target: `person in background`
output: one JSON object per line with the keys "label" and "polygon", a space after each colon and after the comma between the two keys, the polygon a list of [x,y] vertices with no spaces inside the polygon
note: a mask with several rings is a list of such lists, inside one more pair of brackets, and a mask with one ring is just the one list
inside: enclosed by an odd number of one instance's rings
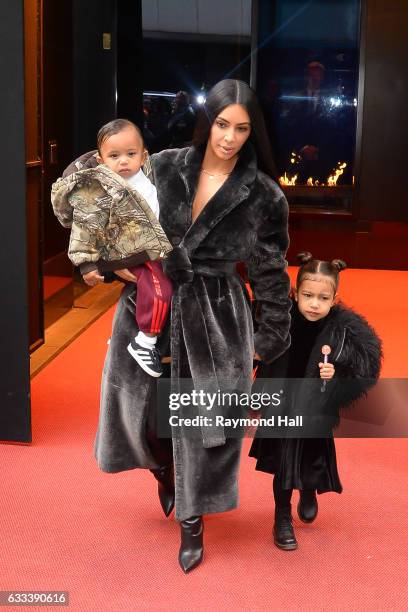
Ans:
{"label": "person in background", "polygon": [[196,121],[196,115],[194,110],[190,103],[190,95],[185,91],[178,91],[174,100],[172,112],[167,128],[170,139],[170,148],[184,147],[191,145],[193,135]]}

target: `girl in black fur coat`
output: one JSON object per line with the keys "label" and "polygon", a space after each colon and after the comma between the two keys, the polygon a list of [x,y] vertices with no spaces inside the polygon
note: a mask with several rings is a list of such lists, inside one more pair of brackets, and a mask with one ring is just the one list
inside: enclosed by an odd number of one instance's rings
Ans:
{"label": "girl in black fur coat", "polygon": [[[342,487],[337,470],[335,446],[331,430],[339,421],[339,409],[349,406],[363,395],[379,376],[381,360],[381,343],[374,330],[362,316],[336,302],[339,272],[347,266],[340,259],[329,262],[314,259],[310,253],[303,253],[298,256],[302,264],[298,272],[296,286],[292,300],[291,346],[282,357],[270,365],[260,364],[257,374],[257,378],[290,378],[303,379],[295,392],[292,386],[289,393],[285,410],[291,414],[302,414],[318,423],[317,411],[325,424],[329,423],[329,432],[326,437],[280,438],[261,438],[259,431],[252,445],[249,455],[257,459],[256,469],[274,474],[273,486],[275,505],[274,543],[281,549],[292,550],[298,547],[292,524],[291,501],[293,488],[300,491],[300,500],[297,508],[299,517],[304,522],[312,522],[316,517],[318,509],[316,494],[331,491],[341,493]],[[324,345],[332,350],[326,364],[321,354]],[[324,389],[325,393],[314,393],[317,388],[310,379],[319,377],[323,382],[318,384],[319,391]]]}

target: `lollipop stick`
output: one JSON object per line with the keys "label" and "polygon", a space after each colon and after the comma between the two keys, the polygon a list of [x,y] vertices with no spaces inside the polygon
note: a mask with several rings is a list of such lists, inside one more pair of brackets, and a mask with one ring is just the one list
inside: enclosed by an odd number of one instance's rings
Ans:
{"label": "lollipop stick", "polygon": [[[324,345],[321,350],[322,353],[324,357],[323,361],[325,365],[326,364],[328,363],[328,356],[331,352],[331,347],[328,345]],[[323,380],[321,387],[321,389],[320,389],[322,393],[325,392],[326,386],[326,380]]]}

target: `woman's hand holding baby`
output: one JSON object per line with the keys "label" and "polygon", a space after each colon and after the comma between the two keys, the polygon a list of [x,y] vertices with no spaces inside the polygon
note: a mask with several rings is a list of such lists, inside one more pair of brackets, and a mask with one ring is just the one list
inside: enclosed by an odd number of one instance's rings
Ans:
{"label": "woman's hand holding baby", "polygon": [[[83,275],[84,282],[90,286],[95,286],[100,283],[104,283],[104,276],[100,275],[98,270],[93,270]],[[125,281],[132,282],[137,282],[137,278],[129,271],[130,270],[126,268],[119,270],[115,270],[115,274]]]}
{"label": "woman's hand holding baby", "polygon": [[137,278],[129,271],[130,270],[126,268],[119,270],[115,270],[115,274],[124,280],[130,282],[137,282]]}

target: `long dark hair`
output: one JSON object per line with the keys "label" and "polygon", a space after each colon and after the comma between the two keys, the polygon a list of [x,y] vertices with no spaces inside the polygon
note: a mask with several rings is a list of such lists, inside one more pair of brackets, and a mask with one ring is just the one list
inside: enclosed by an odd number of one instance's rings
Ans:
{"label": "long dark hair", "polygon": [[277,181],[277,172],[272,153],[271,145],[267,133],[263,114],[255,92],[243,81],[232,79],[226,79],[217,83],[208,93],[205,104],[200,110],[193,138],[193,145],[198,146],[206,144],[209,138],[211,128],[217,116],[229,105],[238,104],[245,108],[250,118],[251,126],[251,133],[249,139],[255,147],[258,161],[258,167]]}

